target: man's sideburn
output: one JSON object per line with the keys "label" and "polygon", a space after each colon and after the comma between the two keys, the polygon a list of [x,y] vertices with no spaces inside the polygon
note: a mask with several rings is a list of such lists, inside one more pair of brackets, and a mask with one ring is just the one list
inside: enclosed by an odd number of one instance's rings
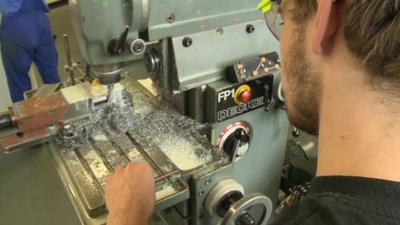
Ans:
{"label": "man's sideburn", "polygon": [[283,78],[284,88],[289,119],[293,125],[313,135],[317,135],[319,130],[319,113],[321,93],[321,76],[313,68],[312,64],[306,54],[306,29],[304,25],[299,25],[299,27],[293,30],[291,36],[292,40],[285,58],[282,59],[283,65]]}

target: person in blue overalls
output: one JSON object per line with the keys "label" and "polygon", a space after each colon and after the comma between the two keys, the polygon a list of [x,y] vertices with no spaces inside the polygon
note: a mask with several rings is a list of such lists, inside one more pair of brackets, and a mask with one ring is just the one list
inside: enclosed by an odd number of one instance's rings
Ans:
{"label": "person in blue overalls", "polygon": [[9,87],[12,101],[17,102],[23,100],[23,92],[31,90],[32,86],[28,73],[32,63],[35,63],[41,75],[42,79],[45,84],[50,84],[59,83],[61,80],[57,69],[58,57],[49,21],[46,14],[49,10],[44,0],[0,0],[0,10],[2,17],[2,22],[0,30],[1,53]]}

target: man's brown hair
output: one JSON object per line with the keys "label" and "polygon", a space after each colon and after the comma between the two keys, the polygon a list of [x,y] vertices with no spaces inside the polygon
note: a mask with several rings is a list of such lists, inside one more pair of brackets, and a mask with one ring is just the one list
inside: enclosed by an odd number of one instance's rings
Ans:
{"label": "man's brown hair", "polygon": [[[400,88],[400,0],[338,0],[333,4],[337,4],[341,1],[345,2],[345,9],[344,34],[349,50],[354,56],[361,61],[367,71],[371,76],[372,82],[397,95],[399,98]],[[318,7],[318,0],[284,0],[282,4],[291,3],[295,5],[289,14],[296,23],[303,23],[315,15]]]}

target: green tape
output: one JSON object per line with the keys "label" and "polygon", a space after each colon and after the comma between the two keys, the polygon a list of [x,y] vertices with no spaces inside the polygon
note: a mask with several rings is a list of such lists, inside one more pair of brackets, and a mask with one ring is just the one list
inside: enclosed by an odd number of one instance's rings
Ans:
{"label": "green tape", "polygon": [[262,0],[258,5],[257,7],[264,13],[265,13],[269,12],[272,8],[273,4],[271,1],[272,0]]}

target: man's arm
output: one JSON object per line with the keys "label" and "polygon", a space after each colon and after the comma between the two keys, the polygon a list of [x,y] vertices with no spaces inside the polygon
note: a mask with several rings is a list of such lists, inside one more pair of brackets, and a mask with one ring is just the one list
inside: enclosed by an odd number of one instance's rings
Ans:
{"label": "man's arm", "polygon": [[108,221],[107,225],[146,225],[154,209],[155,195],[155,191],[152,168],[147,164],[133,164],[131,163],[124,167],[117,168],[113,174],[109,176],[105,189],[105,198],[107,207],[109,211]]}

